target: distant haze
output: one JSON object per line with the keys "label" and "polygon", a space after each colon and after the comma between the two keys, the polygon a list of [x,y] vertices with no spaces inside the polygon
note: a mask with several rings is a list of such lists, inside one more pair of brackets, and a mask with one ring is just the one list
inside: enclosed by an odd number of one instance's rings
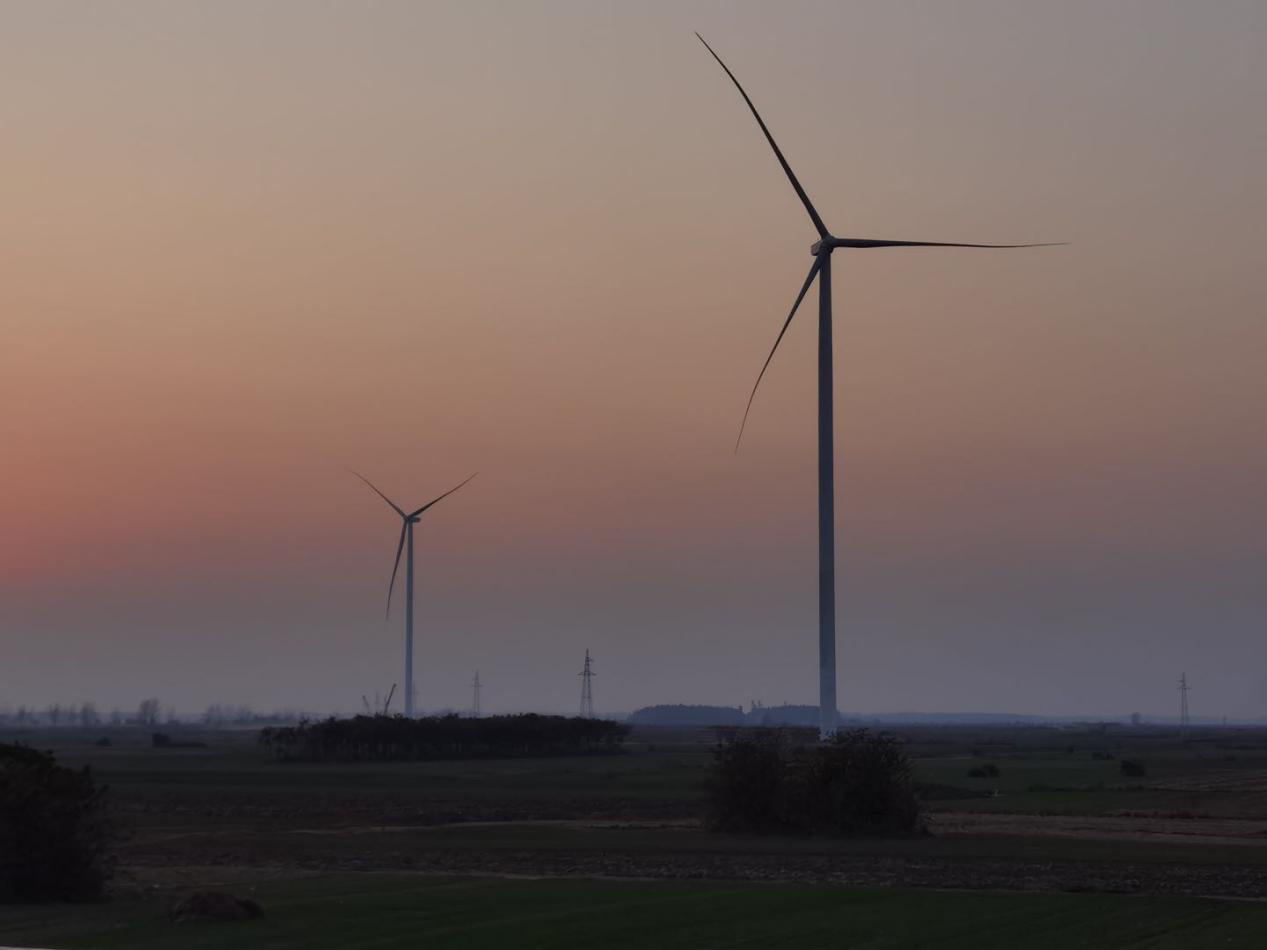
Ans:
{"label": "distant haze", "polygon": [[575,708],[584,649],[594,653],[599,711],[662,703],[814,702],[816,691],[813,313],[802,313],[769,371],[738,456],[731,451],[746,395],[808,265],[813,231],[734,89],[691,33],[700,29],[747,86],[818,207],[841,235],[953,241],[1073,241],[1070,247],[1017,251],[867,250],[835,255],[841,704],[842,709],[1174,714],[1178,674],[1189,673],[1193,716],[1267,715],[1267,437],[1267,109],[1267,5],[1260,2],[546,3],[0,3],[0,706],[92,700],[107,710],[152,695],[186,713],[216,702],[349,710],[401,679],[401,615],[381,619],[398,519],[344,468],[354,465],[404,505],[417,506],[478,469],[479,477],[419,525],[418,705],[465,707],[478,666],[485,710]]}

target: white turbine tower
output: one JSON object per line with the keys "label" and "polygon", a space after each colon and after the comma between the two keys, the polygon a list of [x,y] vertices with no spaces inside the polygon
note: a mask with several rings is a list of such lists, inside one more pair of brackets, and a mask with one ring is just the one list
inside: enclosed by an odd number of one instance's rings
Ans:
{"label": "white turbine tower", "polygon": [[407,513],[392,501],[365,477],[354,471],[352,473],[362,480],[392,508],[402,518],[402,526],[387,596],[385,618],[390,616],[391,600],[402,552],[407,547],[405,625],[405,657],[404,698],[405,716],[411,719],[414,715],[413,653],[414,575],[414,525],[419,522],[421,514],[474,478],[474,474],[458,485],[419,508]]}
{"label": "white turbine tower", "polygon": [[819,727],[822,739],[837,732],[835,558],[832,305],[831,278],[832,253],[837,250],[904,247],[973,248],[1008,248],[1050,246],[1045,244],[996,245],[838,237],[829,230],[805,192],[745,90],[725,63],[698,33],[696,34],[736,87],[761,130],[819,236],[810,249],[814,261],[750,393],[739,433],[741,437],[759,384],[803,298],[817,278],[819,285],[818,387],[819,604]]}

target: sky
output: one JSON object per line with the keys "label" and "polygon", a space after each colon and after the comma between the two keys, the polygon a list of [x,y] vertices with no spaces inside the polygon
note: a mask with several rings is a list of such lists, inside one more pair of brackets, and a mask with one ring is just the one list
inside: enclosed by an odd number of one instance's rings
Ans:
{"label": "sky", "polygon": [[486,710],[575,710],[584,649],[595,655],[594,705],[606,713],[662,702],[816,702],[817,675],[814,319],[798,316],[765,378],[738,455],[733,444],[749,389],[810,263],[813,229],[732,85],[692,34],[699,29],[744,83],[829,226],[842,236],[977,242],[1070,241],[1067,247],[1004,251],[907,249],[839,252],[834,256],[840,708],[847,712],[998,711],[1062,715],[1178,713],[1177,677],[1187,671],[1193,716],[1267,717],[1267,438],[1267,249],[1266,5],[1256,1],[668,3],[2,2],[0,25],[0,707],[87,701],[131,710],[146,695],[191,714],[214,702],[347,711],[402,679],[402,614],[382,615],[399,521],[347,468],[360,470],[403,506],[417,507],[475,471],[479,477],[426,514],[418,529],[417,695],[421,709],[464,708],[478,667]]}

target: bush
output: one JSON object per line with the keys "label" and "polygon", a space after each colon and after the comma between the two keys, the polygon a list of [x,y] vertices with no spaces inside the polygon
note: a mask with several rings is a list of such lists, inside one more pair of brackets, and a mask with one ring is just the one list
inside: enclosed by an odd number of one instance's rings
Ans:
{"label": "bush", "polygon": [[713,767],[706,784],[709,826],[715,830],[761,832],[782,830],[849,835],[909,833],[922,830],[920,808],[910,779],[910,761],[894,736],[859,730],[841,732],[829,743],[793,747],[786,733],[773,730],[752,730],[730,737],[716,748]]}
{"label": "bush", "polygon": [[57,765],[51,753],[40,752],[20,744],[0,744],[0,901],[100,899],[111,874],[112,827],[105,813],[105,789],[96,785],[88,769],[75,770]]}
{"label": "bush", "polygon": [[1127,777],[1143,777],[1146,773],[1145,765],[1141,762],[1123,759],[1119,763],[1119,769],[1122,776]]}
{"label": "bush", "polygon": [[778,730],[754,729],[731,735],[716,747],[711,771],[705,783],[708,800],[708,825],[718,831],[775,831],[785,824],[785,787],[787,783],[790,755],[789,745],[785,734]]}
{"label": "bush", "polygon": [[972,768],[968,770],[967,775],[971,778],[995,778],[1000,775],[1000,771],[996,765],[989,763],[982,766]]}

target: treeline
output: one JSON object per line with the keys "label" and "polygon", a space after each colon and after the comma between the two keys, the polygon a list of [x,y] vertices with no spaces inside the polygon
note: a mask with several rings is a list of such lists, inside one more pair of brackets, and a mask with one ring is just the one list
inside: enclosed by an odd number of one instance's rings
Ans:
{"label": "treeline", "polygon": [[490,757],[577,755],[620,752],[629,727],[609,720],[529,714],[466,718],[455,714],[410,719],[400,715],[358,715],[351,718],[334,718],[260,730],[259,741],[274,758],[286,760],[406,761]]}
{"label": "treeline", "polygon": [[23,729],[38,728],[69,728],[88,729],[137,726],[152,729],[161,724],[173,728],[196,725],[212,728],[257,727],[269,724],[295,723],[306,717],[299,711],[279,710],[269,713],[258,713],[247,705],[211,704],[203,714],[178,715],[174,707],[162,707],[158,699],[151,697],[141,701],[133,712],[116,708],[108,713],[100,712],[94,703],[69,704],[51,703],[41,708],[23,705],[0,708],[0,727]]}

